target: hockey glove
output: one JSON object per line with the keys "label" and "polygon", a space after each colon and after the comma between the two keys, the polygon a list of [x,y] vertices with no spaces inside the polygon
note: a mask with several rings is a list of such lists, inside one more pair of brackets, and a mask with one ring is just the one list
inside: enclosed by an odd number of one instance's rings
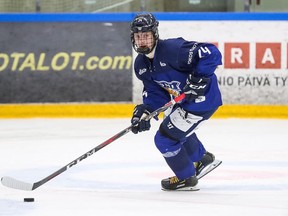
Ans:
{"label": "hockey glove", "polygon": [[202,78],[194,77],[191,73],[187,78],[185,87],[183,88],[183,92],[184,90],[186,100],[191,101],[196,99],[200,96],[204,96],[205,94],[206,89],[207,89],[210,82],[210,78],[204,77],[200,77]]}
{"label": "hockey glove", "polygon": [[134,109],[133,114],[131,121],[133,128],[132,126],[132,131],[135,135],[136,134],[139,132],[145,131],[150,129],[151,125],[150,123],[150,119],[148,120],[144,120],[143,118],[151,113],[148,110],[148,106],[144,104],[139,104],[141,105],[137,105]]}

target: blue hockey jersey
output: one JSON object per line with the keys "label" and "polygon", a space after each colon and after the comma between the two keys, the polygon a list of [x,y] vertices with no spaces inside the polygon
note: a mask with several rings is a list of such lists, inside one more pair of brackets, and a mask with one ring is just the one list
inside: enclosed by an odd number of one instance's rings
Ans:
{"label": "blue hockey jersey", "polygon": [[220,51],[213,44],[205,43],[200,43],[193,41],[187,41],[182,38],[174,38],[176,39],[158,40],[154,58],[150,59],[146,56],[139,53],[134,62],[134,68],[137,78],[142,81],[144,86],[143,93],[143,103],[149,106],[151,112],[152,111],[162,106],[166,103],[171,100],[171,96],[177,96],[182,93],[189,73],[196,77],[210,77],[210,83],[204,97],[200,97],[190,102],[184,101],[180,104],[185,110],[193,112],[203,112],[213,110],[222,105],[221,93],[219,89],[216,75],[214,73],[218,65],[222,64],[221,55]]}

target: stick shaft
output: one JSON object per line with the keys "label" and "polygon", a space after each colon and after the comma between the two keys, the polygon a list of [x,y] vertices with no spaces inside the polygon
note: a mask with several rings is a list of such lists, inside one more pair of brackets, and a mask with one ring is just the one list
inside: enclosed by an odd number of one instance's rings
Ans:
{"label": "stick shaft", "polygon": [[[11,188],[23,190],[33,190],[39,187],[57,176],[64,172],[68,169],[74,166],[84,159],[85,159],[106,146],[112,143],[113,142],[126,134],[131,131],[132,127],[132,125],[130,125],[130,126],[124,129],[110,138],[105,141],[89,151],[85,153],[79,157],[53,173],[39,181],[32,184],[21,181],[18,180],[10,177],[3,177],[2,176],[1,181],[3,185]],[[167,103],[163,106],[154,111],[144,118],[147,120],[152,118],[158,115],[173,105],[180,102],[185,98],[185,94],[183,93],[177,97]]]}

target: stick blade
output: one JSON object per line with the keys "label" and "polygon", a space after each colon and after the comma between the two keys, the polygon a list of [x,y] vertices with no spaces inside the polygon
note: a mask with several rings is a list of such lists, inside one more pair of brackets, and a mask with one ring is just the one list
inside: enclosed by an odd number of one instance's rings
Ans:
{"label": "stick blade", "polygon": [[5,176],[1,178],[1,182],[4,186],[15,189],[23,190],[28,191],[32,191],[33,189],[33,184],[25,182],[12,178],[12,177]]}

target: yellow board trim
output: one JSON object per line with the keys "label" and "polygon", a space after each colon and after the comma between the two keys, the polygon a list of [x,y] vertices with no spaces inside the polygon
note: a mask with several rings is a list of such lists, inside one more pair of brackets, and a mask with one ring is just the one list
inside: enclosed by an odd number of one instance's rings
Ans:
{"label": "yellow board trim", "polygon": [[233,117],[238,118],[271,118],[288,119],[288,105],[225,105],[220,107],[217,111],[214,116],[216,117],[227,118]]}
{"label": "yellow board trim", "polygon": [[[50,118],[127,118],[131,117],[135,104],[118,103],[84,104],[74,104],[68,103],[70,104],[5,104],[0,105],[0,118],[35,118],[39,117]],[[220,107],[217,111],[213,116],[215,118],[274,118],[288,119],[288,105],[225,105]]]}
{"label": "yellow board trim", "polygon": [[59,118],[111,118],[124,117],[131,116],[134,106],[133,104],[86,104],[82,103],[78,104],[72,104],[67,104],[18,104],[0,105],[0,118],[29,118],[36,117]]}

